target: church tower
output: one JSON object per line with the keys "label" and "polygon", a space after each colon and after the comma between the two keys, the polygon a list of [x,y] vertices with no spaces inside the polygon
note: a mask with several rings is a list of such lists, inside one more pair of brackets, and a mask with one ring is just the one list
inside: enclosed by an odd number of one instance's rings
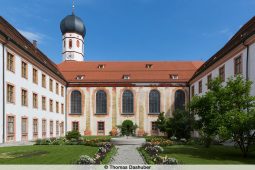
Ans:
{"label": "church tower", "polygon": [[77,16],[75,16],[74,11],[74,4],[73,6],[73,10],[72,15],[69,15],[64,18],[61,22],[60,24],[60,28],[62,33],[62,53],[63,61],[69,60],[76,61],[84,61],[84,38],[86,33],[86,29],[82,19]]}

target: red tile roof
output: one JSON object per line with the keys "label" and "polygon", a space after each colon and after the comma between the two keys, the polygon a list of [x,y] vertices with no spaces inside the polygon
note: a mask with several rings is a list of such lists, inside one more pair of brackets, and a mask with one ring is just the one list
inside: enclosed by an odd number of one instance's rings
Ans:
{"label": "red tile roof", "polygon": [[[70,61],[66,61],[59,64],[58,67],[61,72],[65,78],[69,82],[77,82],[94,83],[98,82],[102,83],[117,82],[156,82],[160,83],[164,82],[168,83],[183,82],[187,83],[194,73],[203,63],[202,61],[194,62],[193,61],[187,62],[168,61],[156,62],[147,61],[139,62],[82,62]],[[178,75],[178,79],[174,80],[170,79],[170,74]],[[126,80],[122,79],[124,75],[129,75],[130,79]],[[81,80],[77,80],[77,76],[82,75],[85,77]],[[152,64],[152,68],[146,68],[146,64]],[[104,68],[99,68],[98,65],[104,65]]]}

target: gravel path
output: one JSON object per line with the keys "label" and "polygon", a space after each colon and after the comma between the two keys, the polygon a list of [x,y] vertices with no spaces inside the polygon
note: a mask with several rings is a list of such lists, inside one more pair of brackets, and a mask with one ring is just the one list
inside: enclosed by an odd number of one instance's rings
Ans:
{"label": "gravel path", "polygon": [[[142,140],[133,138],[126,139],[128,138],[117,138],[118,142],[115,141],[115,147],[117,148],[117,152],[115,156],[112,159],[110,163],[111,164],[146,164],[143,159],[139,152],[137,150],[138,146],[139,148],[144,141],[145,140]],[[142,142],[138,143],[137,142],[138,140]],[[131,143],[135,143],[136,144],[131,144]]]}

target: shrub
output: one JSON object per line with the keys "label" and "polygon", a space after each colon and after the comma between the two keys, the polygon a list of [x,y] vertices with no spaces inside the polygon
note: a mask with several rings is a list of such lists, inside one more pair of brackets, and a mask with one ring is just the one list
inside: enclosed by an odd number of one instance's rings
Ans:
{"label": "shrub", "polygon": [[78,141],[81,136],[80,132],[76,131],[69,131],[68,133],[67,131],[66,138],[67,139],[69,140],[74,139]]}
{"label": "shrub", "polygon": [[134,135],[136,130],[138,127],[137,125],[133,124],[134,123],[130,120],[127,120],[123,121],[123,122],[121,126],[119,126],[117,127],[121,129],[121,133],[124,137],[125,134],[127,136]]}
{"label": "shrub", "polygon": [[85,155],[81,155],[79,159],[76,163],[79,164],[89,165],[90,164],[95,164],[96,163],[95,159],[90,157],[90,156]]}
{"label": "shrub", "polygon": [[171,164],[175,164],[174,165],[178,164],[178,161],[174,158],[170,158],[166,156],[162,158],[162,164],[169,164],[167,165]]}

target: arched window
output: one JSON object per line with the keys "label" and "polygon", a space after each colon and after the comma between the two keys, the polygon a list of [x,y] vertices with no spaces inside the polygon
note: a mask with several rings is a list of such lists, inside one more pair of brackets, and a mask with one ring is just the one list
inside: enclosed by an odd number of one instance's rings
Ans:
{"label": "arched window", "polygon": [[66,47],[66,41],[64,39],[64,45],[63,43],[65,49]]}
{"label": "arched window", "polygon": [[71,50],[72,46],[72,39],[69,39],[69,47]]}
{"label": "arched window", "polygon": [[97,92],[96,95],[96,113],[101,114],[106,114],[107,112],[107,97],[106,93],[102,90],[101,90]]}
{"label": "arched window", "polygon": [[160,113],[160,95],[159,91],[155,90],[151,90],[149,96],[149,113]]}
{"label": "arched window", "polygon": [[122,97],[122,112],[125,113],[132,113],[134,112],[133,103],[134,105],[133,97],[133,93],[129,90],[125,90]]}
{"label": "arched window", "polygon": [[71,113],[75,114],[79,113],[77,114],[81,114],[82,110],[81,106],[82,108],[81,92],[76,90],[72,92],[71,95]]}
{"label": "arched window", "polygon": [[182,90],[177,90],[175,93],[175,110],[184,110],[185,108],[185,92]]}
{"label": "arched window", "polygon": [[77,47],[79,48],[80,46],[80,41],[78,39],[76,42]]}

